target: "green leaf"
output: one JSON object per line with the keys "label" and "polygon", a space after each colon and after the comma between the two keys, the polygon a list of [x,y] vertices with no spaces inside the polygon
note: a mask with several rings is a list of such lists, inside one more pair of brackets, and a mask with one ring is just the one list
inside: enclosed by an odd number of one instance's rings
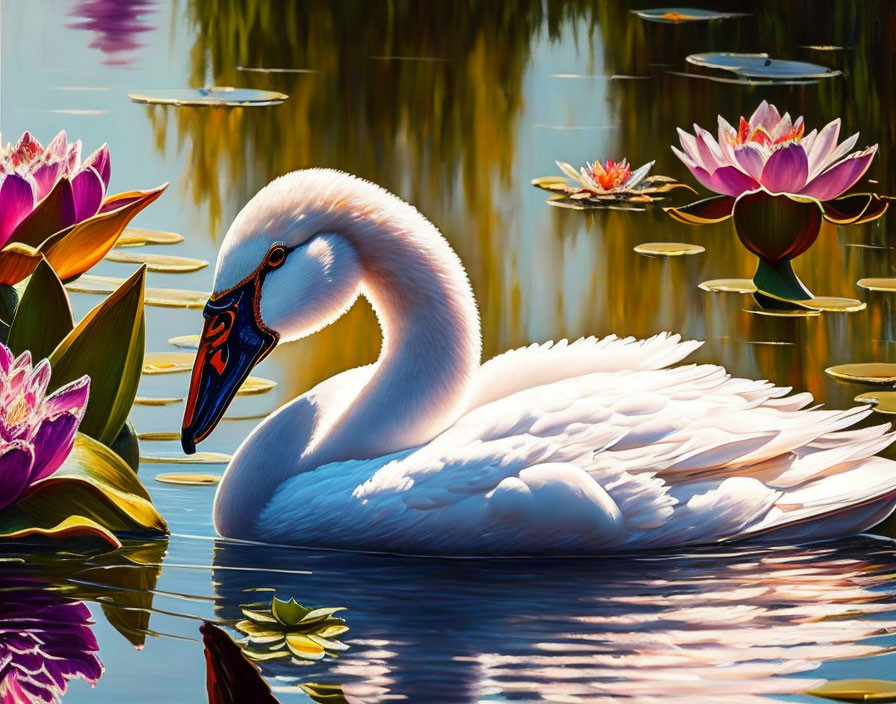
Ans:
{"label": "green leaf", "polygon": [[876,702],[896,702],[896,682],[891,681],[868,679],[847,679],[849,680],[830,681],[815,689],[807,691],[809,695],[843,701]]}
{"label": "green leaf", "polygon": [[294,598],[285,601],[274,597],[271,606],[273,616],[281,623],[285,625],[297,625],[311,610],[296,602]]}
{"label": "green leaf", "polygon": [[59,344],[49,357],[52,369],[51,387],[57,388],[86,374],[91,378],[90,396],[85,416],[80,427],[80,431],[108,445],[115,441],[122,429],[135,399],[143,362],[145,327],[143,302],[144,292],[145,267],[141,267],[102,303],[87,314],[80,322]]}
{"label": "green leaf", "polygon": [[[167,533],[167,526],[150,501],[148,494],[131,469],[111,450],[93,439],[78,433],[71,453],[59,469],[47,478],[35,482],[17,502],[0,513],[0,536],[14,537],[26,530],[51,529],[58,534],[63,526],[70,532],[75,529],[65,522],[80,520],[85,533],[94,525],[108,533],[132,535],[158,535]],[[113,544],[108,535],[100,535]]]}
{"label": "green leaf", "polygon": [[9,333],[7,345],[16,355],[29,350],[34,360],[46,358],[74,327],[73,317],[70,302],[61,281],[46,260],[41,260],[29,280],[15,313]]}
{"label": "green leaf", "polygon": [[0,513],[0,540],[16,540],[24,538],[39,537],[53,538],[94,537],[101,539],[113,548],[118,548],[121,544],[112,532],[91,519],[77,515],[70,515],[60,519],[56,516],[34,516],[20,510],[14,505]]}

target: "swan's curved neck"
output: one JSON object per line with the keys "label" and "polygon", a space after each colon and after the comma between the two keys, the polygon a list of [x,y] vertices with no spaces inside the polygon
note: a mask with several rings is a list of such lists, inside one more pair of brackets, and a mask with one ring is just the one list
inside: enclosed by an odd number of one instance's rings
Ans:
{"label": "swan's curved neck", "polygon": [[466,407],[472,378],[480,364],[481,341],[478,314],[470,285],[459,259],[435,228],[414,210],[411,216],[393,223],[374,223],[344,230],[343,234],[357,249],[363,270],[362,291],[376,312],[383,334],[381,353],[370,381],[361,389],[350,406],[327,428],[322,428],[304,454],[324,451],[335,459],[355,459],[379,456],[425,443],[453,423]]}

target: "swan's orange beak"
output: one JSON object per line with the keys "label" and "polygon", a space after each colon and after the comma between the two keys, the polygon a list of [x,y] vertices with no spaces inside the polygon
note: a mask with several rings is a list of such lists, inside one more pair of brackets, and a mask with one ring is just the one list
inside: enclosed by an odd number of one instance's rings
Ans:
{"label": "swan's orange beak", "polygon": [[255,366],[271,352],[278,342],[279,334],[262,323],[259,312],[262,276],[254,276],[232,289],[212,296],[204,310],[205,321],[197,354],[194,364],[181,432],[182,447],[187,454],[194,453],[197,445],[213,431],[242,384]]}

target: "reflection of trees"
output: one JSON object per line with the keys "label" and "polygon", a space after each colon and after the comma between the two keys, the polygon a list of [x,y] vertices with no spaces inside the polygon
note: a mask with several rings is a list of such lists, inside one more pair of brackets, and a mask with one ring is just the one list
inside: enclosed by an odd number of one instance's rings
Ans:
{"label": "reflection of trees", "polygon": [[[374,181],[406,198],[439,225],[465,262],[484,311],[496,320],[485,319],[486,353],[497,353],[497,316],[510,307],[502,269],[505,232],[501,223],[514,208],[516,196],[507,192],[515,154],[515,130],[522,103],[522,79],[529,60],[531,40],[542,32],[557,36],[563,23],[589,4],[583,0],[564,2],[372,2],[259,2],[190,0],[187,9],[198,34],[192,53],[194,84],[204,81],[206,61],[210,59],[215,83],[277,89],[291,96],[282,106],[260,109],[150,109],[149,115],[160,146],[169,127],[177,130],[179,147],[188,151],[189,170],[184,182],[196,204],[208,207],[214,229],[230,220],[236,209],[272,178],[292,170],[313,165],[341,168]],[[318,335],[294,380],[297,390],[346,367],[372,361],[380,345],[374,318],[365,307],[357,307],[341,323]],[[259,73],[238,71],[236,66],[311,69],[317,73]]]}

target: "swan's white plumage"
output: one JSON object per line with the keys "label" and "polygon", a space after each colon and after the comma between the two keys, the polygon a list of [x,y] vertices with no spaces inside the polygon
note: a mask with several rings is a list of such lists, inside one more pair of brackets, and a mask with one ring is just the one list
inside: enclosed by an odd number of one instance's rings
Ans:
{"label": "swan's white plumage", "polygon": [[[457,258],[433,226],[411,207],[374,185],[337,172],[314,170],[286,175],[257,195],[237,219],[222,248],[216,289],[254,269],[273,240],[299,246],[323,233],[339,242],[325,268],[330,272],[357,272],[358,281],[344,282],[369,297],[385,329],[383,354],[375,365],[338,374],[287,405],[257,428],[237,452],[216,498],[216,524],[225,534],[268,541],[341,548],[470,555],[599,552],[676,546],[770,536],[801,540],[862,531],[891,511],[896,493],[896,463],[874,456],[894,440],[885,427],[846,430],[867,415],[867,409],[831,411],[808,408],[813,397],[762,381],[733,378],[715,365],[674,366],[700,345],[666,333],[645,340],[602,338],[534,345],[503,354],[479,366],[478,318],[469,285]],[[306,310],[265,322],[294,340],[330,321]],[[291,276],[313,292],[315,271],[292,254],[273,292],[284,296]],[[350,264],[340,252],[352,251]]]}

